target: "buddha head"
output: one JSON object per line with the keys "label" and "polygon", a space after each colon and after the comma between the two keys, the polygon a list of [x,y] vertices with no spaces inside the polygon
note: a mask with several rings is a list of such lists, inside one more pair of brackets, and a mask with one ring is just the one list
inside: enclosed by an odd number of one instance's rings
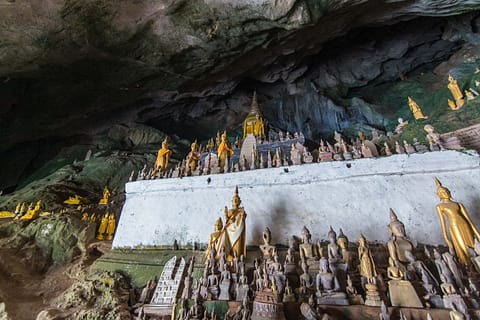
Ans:
{"label": "buddha head", "polygon": [[435,178],[435,180],[437,187],[437,193],[438,197],[442,200],[450,200],[451,196],[449,189],[448,189],[442,185],[438,178]]}
{"label": "buddha head", "polygon": [[162,147],[163,149],[167,149],[169,145],[168,146],[167,136],[162,143]]}
{"label": "buddha head", "polygon": [[324,273],[328,272],[328,260],[324,257],[323,256],[320,260],[319,265],[319,272],[323,272]]}
{"label": "buddha head", "polygon": [[390,207],[390,222],[388,226],[388,229],[391,235],[401,237],[405,237],[406,235],[404,225],[401,221],[399,221],[394,211]]}
{"label": "buddha head", "polygon": [[311,237],[311,235],[309,231],[306,227],[307,226],[304,226],[301,233],[302,237],[302,242],[305,243],[310,243]]}
{"label": "buddha head", "polygon": [[448,81],[450,82],[454,82],[455,81],[455,77],[454,79],[453,76],[449,74],[448,77]]}
{"label": "buddha head", "polygon": [[225,130],[221,136],[221,141],[222,143],[226,143],[227,141],[227,134]]}
{"label": "buddha head", "polygon": [[222,230],[223,226],[223,224],[221,218],[218,218],[215,223],[215,231],[217,232]]}
{"label": "buddha head", "polygon": [[232,199],[232,205],[233,209],[238,209],[241,203],[241,200],[238,194],[238,186],[236,186],[234,195]]}
{"label": "buddha head", "polygon": [[330,230],[327,235],[330,242],[331,243],[335,243],[336,241],[336,234],[332,227],[330,225]]}
{"label": "buddha head", "polygon": [[196,152],[198,149],[198,144],[196,139],[191,145],[191,151]]}
{"label": "buddha head", "polygon": [[263,240],[265,245],[270,245],[271,239],[271,233],[268,227],[266,227],[263,233]]}
{"label": "buddha head", "polygon": [[349,249],[348,248],[348,239],[344,234],[342,229],[340,227],[339,235],[337,239],[337,245],[343,250]]}
{"label": "buddha head", "polygon": [[433,129],[435,128],[431,125],[428,124],[424,126],[424,131],[426,131],[428,133],[433,133],[435,129]]}

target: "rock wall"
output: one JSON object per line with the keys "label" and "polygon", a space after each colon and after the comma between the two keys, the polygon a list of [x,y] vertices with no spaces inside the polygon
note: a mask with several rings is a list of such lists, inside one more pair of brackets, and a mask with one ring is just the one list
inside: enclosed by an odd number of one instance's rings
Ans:
{"label": "rock wall", "polygon": [[361,232],[370,240],[388,240],[389,208],[393,208],[406,227],[407,232],[413,240],[424,243],[439,244],[443,242],[435,205],[439,202],[433,177],[438,177],[452,192],[453,198],[465,204],[475,222],[480,222],[480,199],[476,187],[480,178],[480,162],[477,154],[452,151],[409,155],[395,155],[390,157],[314,164],[266,169],[218,175],[191,177],[180,179],[152,180],[126,183],[126,199],[113,244],[113,248],[172,245],[175,239],[182,245],[206,242],[217,218],[223,215],[224,205],[229,206],[236,184],[244,207],[247,213],[247,242],[251,245],[261,243],[262,232],[267,225],[272,230],[273,242],[285,244],[293,234],[299,235],[304,224],[310,229],[314,239],[325,239],[330,226],[338,230],[340,226],[351,240],[356,240]]}

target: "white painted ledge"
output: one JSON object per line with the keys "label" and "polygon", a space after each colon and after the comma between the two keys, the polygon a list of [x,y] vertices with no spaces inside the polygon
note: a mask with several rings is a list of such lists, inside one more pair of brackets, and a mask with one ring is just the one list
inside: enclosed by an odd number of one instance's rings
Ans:
{"label": "white painted ledge", "polygon": [[230,207],[235,186],[238,185],[242,203],[247,213],[247,244],[260,244],[263,228],[270,226],[274,243],[286,243],[292,234],[299,235],[304,224],[310,229],[313,239],[325,239],[331,224],[336,231],[340,226],[351,240],[355,242],[361,231],[370,240],[388,240],[389,207],[393,208],[405,225],[408,234],[412,240],[423,243],[438,244],[443,242],[435,206],[438,202],[434,177],[439,177],[443,184],[451,190],[453,199],[463,203],[476,223],[480,222],[480,159],[477,154],[452,151],[409,155],[395,155],[388,157],[336,162],[319,163],[296,166],[277,168],[205,176],[130,182],[126,184],[126,200],[113,243],[113,248],[130,248],[148,246],[172,245],[175,239],[182,245],[195,242],[205,243],[213,229],[214,222],[219,217],[223,217],[223,209],[226,204]]}

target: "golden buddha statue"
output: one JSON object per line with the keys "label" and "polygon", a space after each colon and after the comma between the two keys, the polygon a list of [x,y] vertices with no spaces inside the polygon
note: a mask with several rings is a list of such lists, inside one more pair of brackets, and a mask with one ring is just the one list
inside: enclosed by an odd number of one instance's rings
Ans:
{"label": "golden buddha statue", "polygon": [[99,204],[103,205],[107,205],[109,201],[110,193],[110,192],[106,186],[105,185],[103,192],[103,196],[101,200],[100,199]]}
{"label": "golden buddha statue", "polygon": [[198,151],[198,144],[196,140],[191,144],[191,150],[187,156],[187,175],[190,175],[196,170],[198,162],[200,158],[200,154]]}
{"label": "golden buddha statue", "polygon": [[89,214],[86,212],[85,211],[82,215],[81,221],[86,222],[89,220]]}
{"label": "golden buddha statue", "polygon": [[450,99],[447,99],[449,108],[452,110],[458,110],[458,109],[454,101]]}
{"label": "golden buddha statue", "polygon": [[40,200],[38,200],[34,208],[32,209],[30,205],[29,208],[25,214],[19,219],[22,220],[31,220],[35,219],[39,216],[40,212],[40,209],[42,201]]}
{"label": "golden buddha statue", "polygon": [[367,243],[365,237],[361,234],[359,239],[358,254],[360,274],[363,277],[369,282],[375,281],[377,274],[374,261]]}
{"label": "golden buddha statue", "polygon": [[449,83],[448,86],[447,86],[455,100],[456,108],[455,110],[461,108],[464,104],[464,99],[461,90],[458,85],[457,81],[453,76],[449,75],[448,78]]}
{"label": "golden buddha statue", "polygon": [[108,213],[106,213],[102,216],[101,220],[96,238],[99,240],[104,240],[104,233],[106,232],[108,223]]}
{"label": "golden buddha statue", "polygon": [[251,105],[251,109],[249,113],[245,119],[243,123],[243,139],[249,134],[251,134],[255,137],[259,139],[265,139],[265,126],[257,101],[256,92],[254,92]]}
{"label": "golden buddha statue", "polygon": [[113,238],[114,232],[115,234],[116,221],[114,213],[110,213],[108,216],[107,226],[106,231],[107,236],[107,240],[112,240]]}
{"label": "golden buddha statue", "polygon": [[[437,186],[437,194],[441,201],[436,207],[440,220],[444,239],[448,247],[454,250],[458,259],[463,264],[468,266],[471,262],[469,256],[469,248],[473,249],[475,244],[474,240],[476,236],[480,240],[480,233],[473,223],[463,204],[451,200],[451,195],[449,189],[443,187],[440,181],[436,177],[435,181]],[[448,221],[448,233],[445,219],[446,217]]]}
{"label": "golden buddha statue", "polygon": [[83,199],[83,198],[78,195],[74,195],[76,196],[71,196],[66,200],[62,203],[66,204],[70,204],[77,205],[81,203]]}
{"label": "golden buddha statue", "polygon": [[158,176],[166,171],[170,157],[172,152],[168,147],[168,142],[166,137],[162,143],[162,147],[158,152],[157,158],[155,162],[154,167],[155,175]]}
{"label": "golden buddha statue", "polygon": [[227,139],[227,135],[226,130],[221,136],[221,142],[219,146],[217,151],[218,153],[220,172],[223,173],[226,162],[234,153],[233,149],[229,146]]}
{"label": "golden buddha statue", "polygon": [[408,104],[413,115],[416,120],[421,119],[428,119],[428,116],[426,116],[422,113],[421,109],[415,101],[410,97],[408,97]]}
{"label": "golden buddha statue", "polygon": [[241,200],[238,194],[238,187],[235,188],[235,193],[232,199],[232,209],[225,211],[225,225],[217,240],[216,247],[219,248],[223,248],[228,261],[233,261],[234,256],[246,256],[246,233],[245,222],[247,214],[242,206],[240,208]]}
{"label": "golden buddha statue", "polygon": [[317,248],[311,241],[311,235],[309,230],[304,226],[301,232],[302,242],[299,246],[300,256],[302,258],[306,258],[306,260],[318,260],[319,256],[319,254]]}
{"label": "golden buddha statue", "polygon": [[[221,235],[222,234],[223,224],[221,218],[218,218],[215,223],[214,230],[214,232],[210,234],[210,236],[208,246],[205,254],[207,258],[208,257],[210,253],[212,248],[215,248],[215,252],[218,253],[220,248],[216,248],[217,241]],[[226,207],[225,207],[227,212],[228,212],[228,208]]]}

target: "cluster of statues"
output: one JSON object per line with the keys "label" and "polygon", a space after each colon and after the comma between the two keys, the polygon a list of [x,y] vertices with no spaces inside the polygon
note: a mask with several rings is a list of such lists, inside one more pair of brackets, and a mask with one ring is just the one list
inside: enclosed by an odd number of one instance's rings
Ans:
{"label": "cluster of statues", "polygon": [[14,212],[14,220],[31,220],[35,219],[39,217],[41,213],[41,209],[42,201],[38,200],[34,206],[32,202],[27,207],[25,202],[19,203],[17,205]]}
{"label": "cluster of statues", "polygon": [[113,240],[113,236],[115,232],[116,226],[116,221],[115,214],[113,213],[105,213],[100,220],[100,221],[97,232],[96,239],[101,240],[106,240],[110,241]]}
{"label": "cluster of statues", "polygon": [[[272,234],[269,227],[265,228],[262,235],[263,243],[258,245],[259,256],[255,259],[246,260],[245,215],[236,187],[231,209],[225,208],[225,225],[220,218],[216,220],[214,232],[210,236],[200,279],[193,279],[194,259],[190,261],[187,274],[183,278],[181,290],[179,319],[217,319],[216,314],[206,311],[202,301],[236,301],[238,309],[227,312],[225,319],[247,320],[268,319],[285,319],[284,310],[289,303],[297,304],[304,319],[334,319],[322,306],[331,305],[361,305],[381,307],[380,319],[390,319],[386,305],[404,308],[449,308],[451,319],[470,319],[468,308],[480,308],[479,276],[480,272],[480,234],[463,205],[451,199],[450,191],[436,178],[437,194],[441,202],[436,206],[448,250],[431,246],[416,247],[406,234],[405,225],[391,208],[387,228],[389,239],[386,243],[369,243],[363,234],[359,236],[357,243],[351,243],[341,228],[338,235],[331,226],[326,241],[313,241],[311,231],[304,226],[299,236],[292,236],[287,249],[272,244]],[[148,283],[141,296],[147,297],[153,286]],[[408,319],[402,315],[401,319]]]}
{"label": "cluster of statues", "polygon": [[[449,108],[455,111],[460,109],[464,106],[465,102],[465,98],[468,100],[472,100],[480,95],[475,89],[471,88],[464,91],[465,96],[460,88],[456,79],[452,75],[448,75],[448,83],[447,87],[452,95],[454,100],[449,99],[447,100]],[[424,115],[421,109],[417,103],[410,97],[408,97],[408,104],[411,111],[416,121],[417,120],[421,120],[428,119],[428,116]]]}

